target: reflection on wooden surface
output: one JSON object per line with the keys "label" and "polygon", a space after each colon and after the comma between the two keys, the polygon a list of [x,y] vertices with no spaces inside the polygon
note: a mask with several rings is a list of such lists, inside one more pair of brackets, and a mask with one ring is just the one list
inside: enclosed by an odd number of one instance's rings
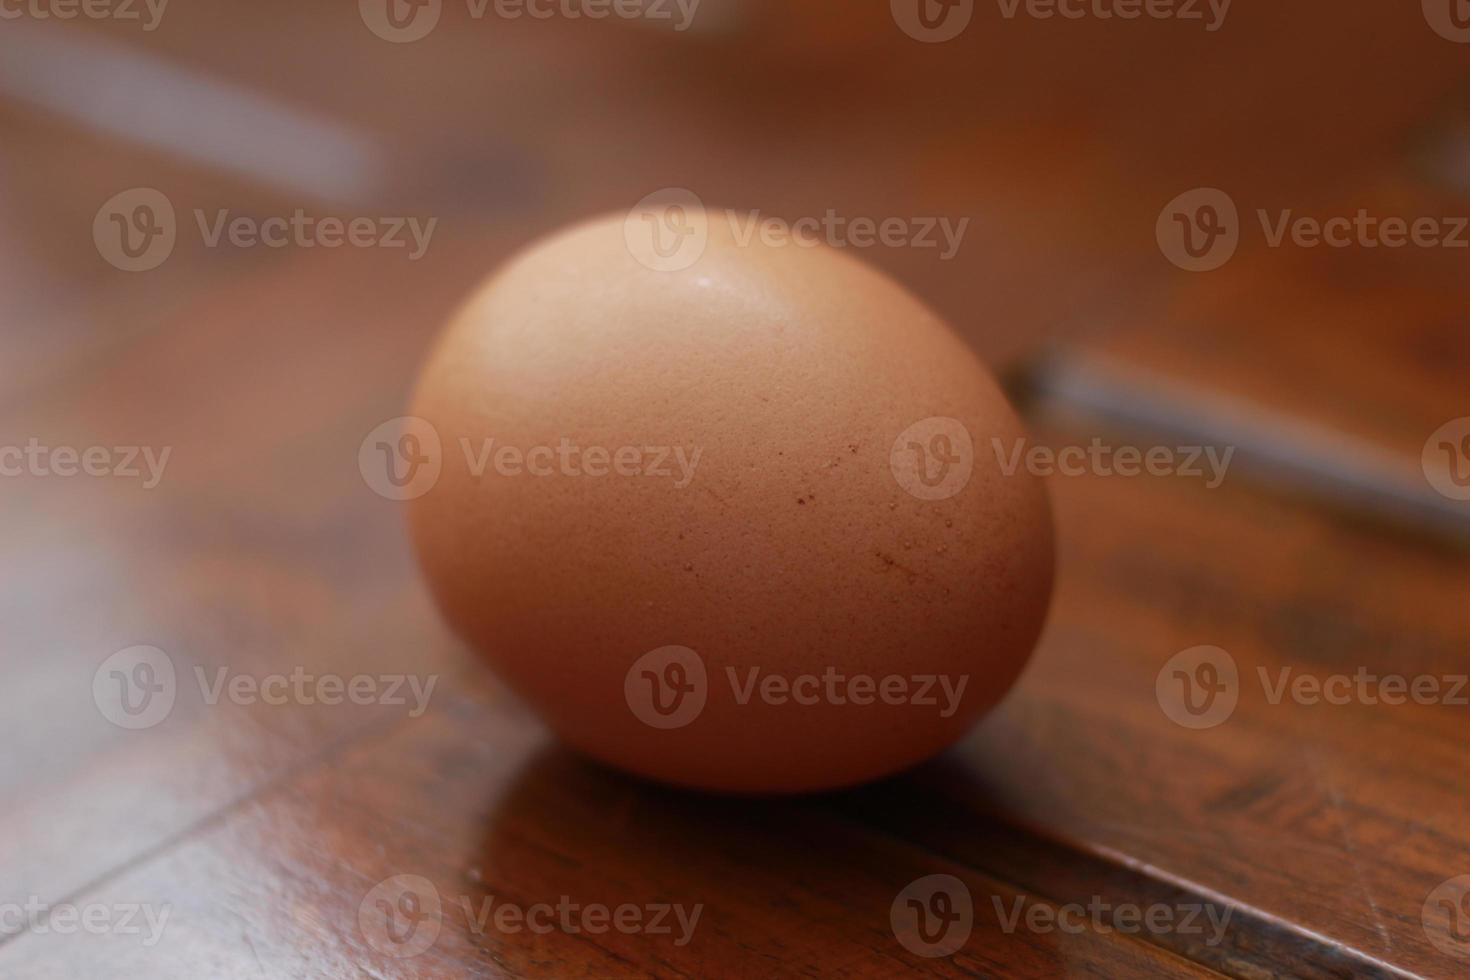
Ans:
{"label": "reflection on wooden surface", "polygon": [[[1470,414],[1464,252],[1271,247],[1255,213],[1463,215],[1464,49],[1428,31],[1417,5],[1312,2],[1237,6],[1217,33],[1176,22],[1006,19],[983,4],[955,42],[920,45],[897,32],[885,6],[709,2],[707,22],[687,34],[582,20],[477,20],[456,3],[422,42],[389,45],[349,5],[178,3],[152,32],[120,22],[0,22],[0,445],[171,446],[166,481],[0,478],[0,664],[4,669],[0,903],[149,903],[172,910],[162,942],[17,929],[0,932],[0,973],[20,976],[821,975],[1456,975],[1453,908],[1425,901],[1441,883],[1466,873],[1462,706],[1273,703],[1259,677],[1369,672],[1451,677],[1468,672],[1465,550],[1448,536],[1397,522],[1374,497],[1293,485],[1264,464],[1212,490],[1183,479],[1056,477],[1062,575],[1052,620],[1030,672],[1004,706],[944,760],[882,785],[831,797],[761,802],[690,796],[596,769],[565,754],[446,633],[418,582],[393,506],[365,489],[353,462],[361,435],[397,413],[428,338],[475,280],[535,234],[670,185],[772,216],[948,216],[971,221],[960,251],[876,246],[863,252],[937,307],[1008,376],[1042,382],[1047,363],[1107,363],[1204,406],[1241,405],[1264,427],[1329,434],[1317,450],[1366,445],[1396,479],[1416,480],[1423,443],[1443,422]],[[142,643],[168,650],[179,670],[434,675],[439,686],[421,718],[389,705],[210,705],[186,688],[165,723],[142,732],[109,725],[90,698],[94,671],[111,653]],[[212,247],[195,217],[292,215],[435,217],[433,246],[417,262],[393,250]],[[1164,932],[1006,930],[996,908],[1085,904],[1095,896],[1112,904],[1223,904],[1234,911],[1221,943]],[[472,912],[496,903],[702,904],[688,944],[654,933],[485,930]],[[1165,201],[1200,185],[1226,188],[1245,217],[1237,256],[1213,273],[1183,273],[1159,253],[1154,226]],[[1159,710],[1154,681],[1171,655],[1202,643],[1229,649],[1244,681],[1230,720],[1203,732],[1176,726]],[[162,191],[180,218],[173,254],[149,273],[121,273],[98,254],[91,228],[101,202],[134,186]],[[889,907],[907,883],[935,873],[962,880],[975,906],[973,934],[954,956],[922,959],[895,940]],[[407,961],[377,950],[360,914],[375,885],[399,874],[427,878],[446,903],[432,951]],[[1037,385],[1030,406],[1042,443],[1151,445],[1170,437]]]}

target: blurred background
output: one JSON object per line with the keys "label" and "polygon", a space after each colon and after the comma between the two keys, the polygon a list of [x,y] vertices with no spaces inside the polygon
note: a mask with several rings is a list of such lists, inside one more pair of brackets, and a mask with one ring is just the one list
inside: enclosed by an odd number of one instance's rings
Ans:
{"label": "blurred background", "polygon": [[[1203,739],[1159,711],[1154,678],[1173,653],[1205,642],[1231,650],[1244,676],[1261,667],[1457,676],[1470,668],[1466,487],[1470,477],[1470,12],[1463,0],[1204,3],[753,0],[284,2],[0,0],[0,447],[136,448],[137,478],[68,477],[12,454],[0,484],[0,910],[93,903],[172,909],[160,942],[0,918],[0,976],[861,975],[917,970],[994,975],[1460,975],[1470,936],[1465,867],[1464,706],[1271,704],[1257,693]],[[1084,477],[1054,480],[1061,574],[1052,622],[1021,689],[946,761],[890,784],[819,800],[755,803],[686,798],[591,769],[565,756],[443,629],[418,581],[394,505],[368,488],[354,462],[364,434],[397,415],[431,336],[476,281],[536,235],[670,188],[769,217],[967,222],[956,248],[847,242],[943,314],[1002,375],[1045,441],[1212,442],[1237,449],[1229,485]],[[395,959],[364,935],[358,909],[376,883],[407,872],[432,880],[444,896],[583,894],[590,901],[703,901],[707,922],[686,947],[642,935],[486,934],[456,910],[426,955]],[[101,713],[92,683],[108,656],[143,644],[166,651],[180,670],[416,672],[441,678],[426,714],[388,706],[177,702],[161,722],[131,730]],[[988,910],[991,893],[1045,902],[1197,899],[1237,909],[1223,946],[1188,937],[1006,932]],[[890,933],[888,904],[909,879],[943,870],[975,893],[976,934],[954,957],[916,960]],[[242,232],[301,213],[317,231],[264,242]],[[328,219],[367,219],[362,246],[321,237]],[[1298,219],[1341,223],[1339,243],[1287,230]]]}

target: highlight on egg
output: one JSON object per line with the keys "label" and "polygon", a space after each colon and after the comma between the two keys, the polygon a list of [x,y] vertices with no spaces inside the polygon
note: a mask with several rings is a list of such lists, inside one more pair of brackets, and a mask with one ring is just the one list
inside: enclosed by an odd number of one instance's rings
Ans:
{"label": "highlight on egg", "polygon": [[1043,485],[1022,467],[1007,472],[995,447],[1016,447],[1023,427],[988,370],[945,323],[891,278],[838,250],[738,235],[734,215],[662,199],[571,227],[524,248],[475,291],[439,337],[422,370],[409,412],[444,449],[434,486],[407,503],[412,536],[432,594],[447,620],[570,746],[616,767],[668,783],[729,792],[796,792],[846,786],[894,773],[936,754],[964,735],[1016,682],[1037,640],[1049,604],[1054,565],[1051,518]]}

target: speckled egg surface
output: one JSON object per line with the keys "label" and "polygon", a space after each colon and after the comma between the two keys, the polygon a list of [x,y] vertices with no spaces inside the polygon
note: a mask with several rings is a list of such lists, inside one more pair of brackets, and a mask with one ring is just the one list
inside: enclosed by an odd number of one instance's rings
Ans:
{"label": "speckled egg surface", "polygon": [[407,505],[413,537],[432,592],[448,620],[571,746],[617,767],[668,782],[718,790],[780,792],[837,787],[879,777],[925,759],[960,738],[1016,681],[1040,632],[1052,587],[1053,535],[1044,488],[1022,468],[1009,467],[1025,432],[989,373],[948,327],[895,282],[842,251],[742,234],[739,216],[710,210],[665,228],[639,214],[588,221],[530,246],[491,277],[448,325],[422,371],[411,412],[436,435],[442,456],[437,482]]}

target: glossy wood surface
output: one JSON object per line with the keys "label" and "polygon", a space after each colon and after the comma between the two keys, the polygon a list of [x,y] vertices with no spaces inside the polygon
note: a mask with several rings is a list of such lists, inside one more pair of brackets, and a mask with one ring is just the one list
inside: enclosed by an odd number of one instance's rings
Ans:
{"label": "glossy wood surface", "polygon": [[[1436,889],[1470,870],[1463,705],[1272,702],[1264,677],[1373,673],[1450,678],[1470,672],[1470,555],[1459,529],[1470,505],[1433,498],[1418,463],[1431,432],[1470,411],[1470,250],[1272,247],[1247,223],[1234,259],[1208,274],[1176,269],[1154,240],[1159,209],[1191,186],[1225,188],[1242,211],[1468,215],[1470,49],[1434,35],[1415,4],[1237,4],[1218,33],[1180,22],[1005,19],[990,5],[955,42],[921,45],[898,32],[885,5],[710,3],[688,36],[620,23],[476,20],[452,3],[428,39],[398,46],[373,37],[350,5],[175,3],[154,32],[119,23],[0,22],[0,55],[41,80],[73,77],[96,43],[208,79],[351,135],[369,176],[328,191],[266,180],[51,106],[0,70],[0,445],[170,447],[166,477],[152,490],[131,479],[0,477],[0,905],[166,906],[161,942],[0,925],[0,976],[999,976],[1460,976],[1470,969],[1469,921]],[[958,255],[880,246],[863,253],[933,303],[1008,378],[1045,446],[1239,444],[1239,463],[1217,489],[1180,477],[1055,476],[1060,578],[1052,617],[1032,665],[1014,693],[964,744],[911,774],[843,794],[769,801],[700,797],[634,781],[572,757],[446,632],[416,573],[395,505],[367,488],[356,462],[363,435],[397,414],[431,335],[475,281],[537,233],[668,186],[775,215],[968,215],[971,228]],[[111,653],[142,643],[166,650],[182,674],[410,675],[435,684],[428,706],[208,703],[187,683],[163,724],[130,732],[101,716],[93,676]],[[191,225],[193,209],[264,217],[294,211],[437,217],[433,246],[418,262],[390,249],[211,248]],[[90,233],[100,203],[136,185],[161,189],[184,218],[176,251],[155,271],[128,275],[102,260]],[[691,935],[488,928],[475,917],[486,899],[525,907],[565,898],[578,904],[700,907]],[[1162,711],[1156,682],[1173,655],[1201,644],[1228,650],[1241,676],[1235,710],[1214,728],[1189,730]],[[908,883],[936,873],[958,878],[974,905],[974,932],[953,956],[921,958],[897,939],[889,910]],[[375,885],[421,875],[444,901],[437,939],[421,956],[390,956],[371,926]],[[1127,905],[1228,913],[1223,932],[1118,929]],[[1007,925],[1007,909],[1053,914],[1105,905],[1075,930]],[[240,121],[217,138],[263,142],[271,126]],[[158,92],[120,74],[107,90],[145,100]],[[1272,452],[1327,461],[1306,477]]]}

